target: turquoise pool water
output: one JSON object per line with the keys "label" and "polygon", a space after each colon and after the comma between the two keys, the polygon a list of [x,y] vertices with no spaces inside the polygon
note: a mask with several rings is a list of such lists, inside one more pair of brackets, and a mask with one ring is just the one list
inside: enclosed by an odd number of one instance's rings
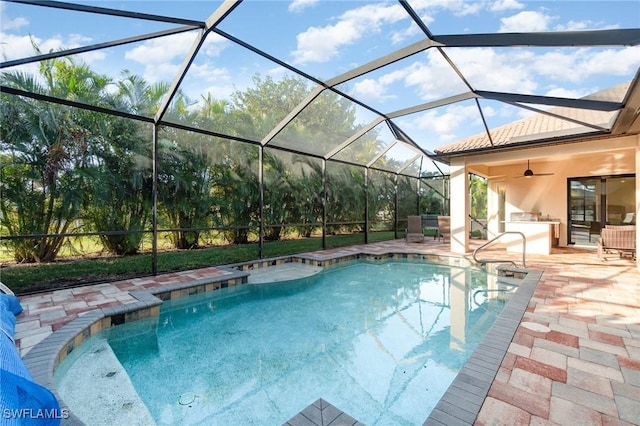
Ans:
{"label": "turquoise pool water", "polygon": [[[334,268],[302,280],[256,285],[245,285],[163,303],[159,319],[138,321],[109,329],[104,336],[126,372],[138,395],[157,424],[250,425],[281,425],[318,398],[324,399],[367,425],[411,425],[422,424],[504,306],[508,293],[501,291],[480,291],[487,288],[487,275],[485,271],[418,262],[387,261],[382,263],[360,262]],[[71,373],[73,366],[64,369]]]}

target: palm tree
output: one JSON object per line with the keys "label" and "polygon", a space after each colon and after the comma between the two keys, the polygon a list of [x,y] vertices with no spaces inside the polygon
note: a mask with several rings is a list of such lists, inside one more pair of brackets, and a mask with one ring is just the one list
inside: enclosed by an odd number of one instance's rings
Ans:
{"label": "palm tree", "polygon": [[[4,124],[5,132],[0,143],[0,148],[5,154],[2,158],[2,195],[0,203],[1,214],[0,223],[10,235],[24,237],[12,240],[16,262],[44,262],[54,260],[59,252],[65,237],[58,235],[69,232],[74,220],[78,218],[82,204],[86,198],[88,181],[85,173],[91,161],[91,145],[100,140],[100,136],[90,130],[95,120],[95,113],[31,99],[2,94],[3,107],[0,118],[3,123],[11,123],[11,127]],[[8,72],[1,75],[2,84],[33,93],[38,93],[100,105],[103,101],[102,94],[109,83],[107,78],[90,71],[86,65],[78,65],[70,59],[55,59],[41,62],[40,79],[22,72]]]}

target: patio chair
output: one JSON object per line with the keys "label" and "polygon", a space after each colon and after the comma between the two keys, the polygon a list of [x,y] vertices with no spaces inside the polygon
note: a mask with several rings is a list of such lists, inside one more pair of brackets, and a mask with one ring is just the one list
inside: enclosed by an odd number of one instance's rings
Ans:
{"label": "patio chair", "polygon": [[438,216],[438,238],[444,241],[449,240],[450,236],[450,216]]}
{"label": "patio chair", "polygon": [[406,242],[424,242],[424,235],[422,227],[422,220],[421,216],[408,216],[407,226],[406,233]]}
{"label": "patio chair", "polygon": [[601,227],[600,222],[592,221],[591,223],[590,221],[589,236],[589,242],[591,242],[591,239],[592,235],[599,236],[601,232]]}
{"label": "patio chair", "polygon": [[622,222],[623,225],[635,225],[635,213],[627,213],[625,217]]}
{"label": "patio chair", "polygon": [[598,257],[606,259],[604,255],[608,253],[618,253],[619,257],[623,257],[625,255],[630,255],[634,260],[636,257],[636,228],[632,225],[626,225],[619,226],[607,225],[601,232],[601,234],[598,240]]}

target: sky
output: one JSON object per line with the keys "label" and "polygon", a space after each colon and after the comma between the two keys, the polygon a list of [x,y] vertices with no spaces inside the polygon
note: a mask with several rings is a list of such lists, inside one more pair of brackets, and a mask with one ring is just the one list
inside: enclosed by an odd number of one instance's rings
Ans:
{"label": "sky", "polygon": [[[466,92],[468,88],[448,64],[453,61],[473,89],[563,97],[580,97],[632,79],[640,66],[640,46],[627,47],[573,48],[491,47],[441,49],[430,49],[340,85],[339,89],[382,113],[389,113],[415,105]],[[295,0],[291,1],[245,0],[217,28],[295,67],[317,79],[326,80],[426,38],[400,4],[392,1]],[[640,1],[409,0],[411,6],[434,35],[506,32],[524,32],[640,28]],[[0,3],[0,50],[4,61],[32,56],[34,42],[42,52],[94,44],[171,28],[175,25],[4,2]],[[210,34],[184,80],[181,89],[195,101],[208,91],[214,98],[225,99],[233,92],[253,85],[254,75],[276,79],[293,75],[291,71],[215,34]],[[123,68],[142,76],[150,83],[173,80],[197,34],[188,33],[82,54],[81,59],[97,71],[118,79]],[[483,131],[483,126],[475,102],[467,101],[395,119],[424,149],[431,149]],[[77,3],[204,21],[221,3],[216,1],[121,1],[85,1]],[[488,127],[495,127],[522,117],[528,111],[498,102],[481,101]],[[368,124],[376,115],[356,105],[358,121]]]}

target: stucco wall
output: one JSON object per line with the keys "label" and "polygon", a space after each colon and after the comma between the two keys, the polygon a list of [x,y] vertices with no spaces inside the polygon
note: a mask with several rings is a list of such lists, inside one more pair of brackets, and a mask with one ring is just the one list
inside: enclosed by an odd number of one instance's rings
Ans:
{"label": "stucco wall", "polygon": [[[499,225],[497,212],[499,201],[497,187],[504,186],[506,193],[505,216],[508,220],[512,212],[532,211],[541,212],[543,216],[561,220],[560,246],[567,246],[567,178],[606,176],[636,173],[636,155],[640,145],[638,136],[578,144],[571,146],[556,146],[482,156],[471,160],[469,168],[472,172],[475,167],[486,170],[489,180],[488,208],[489,212],[489,237],[498,235]],[[520,177],[527,167],[527,158],[534,173],[554,173],[549,176],[535,176],[531,178]],[[634,206],[628,205],[631,212]]]}

